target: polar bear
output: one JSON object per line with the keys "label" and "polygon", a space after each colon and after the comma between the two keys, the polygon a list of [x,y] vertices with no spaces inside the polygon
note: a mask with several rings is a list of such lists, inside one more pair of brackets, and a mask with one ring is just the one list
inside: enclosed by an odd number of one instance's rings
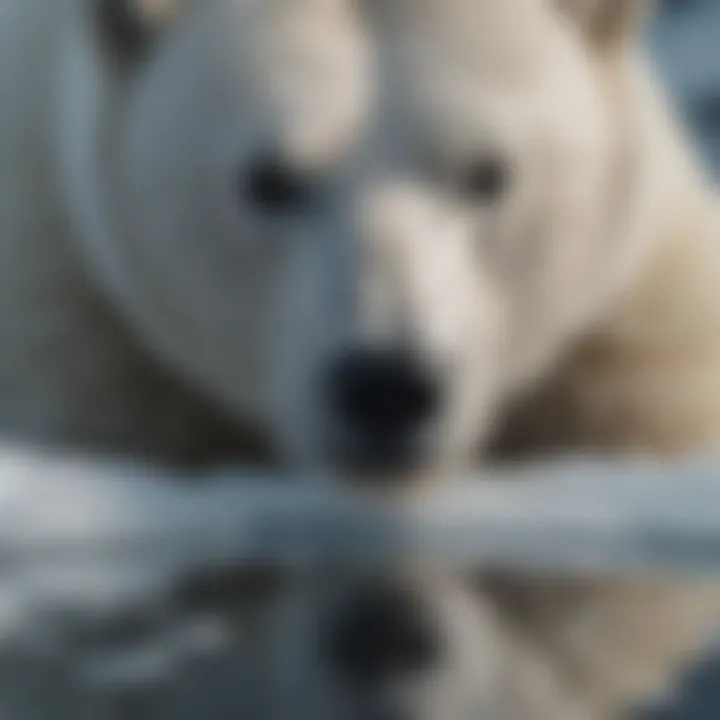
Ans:
{"label": "polar bear", "polygon": [[[635,183],[627,153],[645,150],[634,108],[647,105],[617,81],[607,91],[577,33],[557,10],[526,0],[498,9],[481,2],[458,5],[441,24],[431,1],[419,9],[335,0],[288,3],[255,0],[75,2],[11,2],[5,10],[2,43],[2,231],[0,428],[22,439],[165,457],[181,450],[190,459],[266,453],[292,465],[357,479],[439,477],[462,465],[489,436],[506,401],[543,374],[572,336],[591,322],[637,262],[642,242],[619,241],[620,226],[651,215],[625,204],[617,177]],[[473,21],[451,47],[447,34],[465,12]],[[498,27],[492,42],[475,26]]]}
{"label": "polar bear", "polygon": [[[100,454],[140,457],[167,469],[225,462],[276,464],[362,484],[396,488],[448,477],[483,455],[517,459],[539,451],[582,449],[667,454],[711,448],[720,434],[717,277],[716,201],[637,49],[642,0],[97,0],[6,0],[0,20],[0,430],[6,440]],[[316,662],[308,617],[342,611],[344,592],[319,582],[300,597],[288,593],[290,626],[276,638],[317,690],[300,705],[311,717],[440,719],[468,717],[612,717],[694,643],[697,627],[718,609],[717,593],[663,588],[524,583],[495,579],[478,583],[410,571],[373,595],[356,618],[339,618],[328,663],[381,679],[357,696],[357,685]],[[361,640],[391,617],[399,628],[368,649]],[[422,663],[422,688],[403,682],[403,670]],[[508,675],[482,685],[479,676],[507,661]],[[430,618],[411,612],[412,596],[432,609]]]}

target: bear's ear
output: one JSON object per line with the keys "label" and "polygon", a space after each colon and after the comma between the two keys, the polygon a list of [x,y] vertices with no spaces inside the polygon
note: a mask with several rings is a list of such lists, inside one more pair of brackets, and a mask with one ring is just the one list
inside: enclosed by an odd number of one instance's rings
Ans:
{"label": "bear's ear", "polygon": [[633,36],[641,29],[644,20],[653,4],[653,0],[557,0],[561,12],[569,19],[576,23],[585,31],[592,41],[604,45],[613,44]]}
{"label": "bear's ear", "polygon": [[120,60],[131,60],[141,56],[148,48],[157,34],[170,22],[184,0],[90,0],[91,11],[102,42]]}

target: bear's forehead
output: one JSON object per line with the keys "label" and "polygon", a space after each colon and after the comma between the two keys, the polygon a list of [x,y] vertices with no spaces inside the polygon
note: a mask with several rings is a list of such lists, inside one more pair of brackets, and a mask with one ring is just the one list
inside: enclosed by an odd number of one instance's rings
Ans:
{"label": "bear's forehead", "polygon": [[[263,114],[267,108],[290,135],[347,135],[371,119],[398,127],[399,134],[406,135],[412,126],[432,135],[429,141],[448,144],[450,134],[458,137],[458,143],[471,142],[497,128],[514,135],[513,123],[517,120],[532,126],[546,84],[557,85],[557,78],[570,63],[558,62],[559,35],[567,34],[542,0],[316,0],[187,0],[188,14],[179,20],[179,32],[189,43],[180,42],[180,54],[187,58],[187,47],[204,86],[217,88],[229,97],[251,99],[247,113]],[[178,65],[171,57],[166,65],[172,69]]]}
{"label": "bear's forehead", "polygon": [[238,5],[239,19],[234,28],[238,44],[246,46],[242,56],[254,55],[257,67],[282,72],[284,66],[300,69],[314,65],[321,73],[323,64],[331,64],[341,70],[343,57],[370,64],[377,85],[398,80],[401,91],[426,90],[438,85],[462,86],[466,92],[494,87],[527,94],[541,75],[557,69],[567,43],[556,17],[541,0],[365,0],[228,0]]}
{"label": "bear's forehead", "polygon": [[182,5],[189,19],[209,9],[211,26],[221,24],[235,34],[237,41],[252,51],[271,45],[275,50],[274,56],[290,56],[293,49],[308,55],[317,54],[333,49],[339,52],[348,44],[364,43],[369,50],[396,50],[395,56],[401,55],[416,60],[424,55],[437,66],[448,65],[456,72],[499,75],[519,75],[531,73],[545,60],[557,55],[558,39],[562,34],[557,12],[551,12],[552,3],[540,0],[388,0],[184,0]]}
{"label": "bear's forehead", "polygon": [[558,95],[558,85],[567,74],[576,72],[582,64],[573,37],[548,7],[535,0],[423,0],[386,0],[379,18],[381,29],[377,40],[381,64],[380,76],[390,102],[402,113],[429,118],[441,132],[453,125],[460,135],[482,133],[493,127],[501,127],[511,132],[514,121],[527,123],[544,112],[546,104]]}
{"label": "bear's forehead", "polygon": [[380,34],[386,34],[390,40],[399,41],[404,45],[413,44],[444,58],[480,67],[492,64],[505,71],[514,67],[525,71],[537,63],[539,58],[545,57],[557,42],[562,29],[558,14],[551,3],[538,0],[424,0],[373,0],[366,0],[381,8],[375,13],[370,13]]}

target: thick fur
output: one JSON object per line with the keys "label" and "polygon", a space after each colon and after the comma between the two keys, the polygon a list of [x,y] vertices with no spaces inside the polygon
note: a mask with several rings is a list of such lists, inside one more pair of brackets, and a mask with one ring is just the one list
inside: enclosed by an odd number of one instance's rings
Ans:
{"label": "thick fur", "polygon": [[[99,16],[102,0],[6,0],[0,16],[0,428],[8,439],[149,457],[160,463],[287,461],[296,469],[328,470],[325,447],[334,423],[313,380],[333,355],[354,342],[394,342],[409,334],[426,361],[446,369],[447,402],[429,478],[470,464],[479,448],[501,458],[526,458],[536,452],[590,450],[661,455],[711,450],[720,439],[720,253],[716,202],[643,60],[636,53],[637,3],[632,0],[366,0],[205,0],[123,0],[124,13]],[[448,656],[434,676],[400,693],[412,720],[452,720],[468,714],[525,719],[615,717],[694,649],[718,607],[719,592],[701,589],[484,579],[479,582],[408,572],[406,581],[434,608],[447,640]],[[266,641],[271,675],[277,658],[292,658],[293,690],[317,690],[299,705],[286,691],[292,718],[303,708],[313,720],[355,718],[351,697],[315,662],[311,631],[338,589],[317,583],[287,597],[274,642]],[[264,142],[325,182],[322,201],[300,217],[267,218],[241,194],[243,174]],[[510,163],[510,195],[490,207],[454,191],[467,163],[481,157]]]}

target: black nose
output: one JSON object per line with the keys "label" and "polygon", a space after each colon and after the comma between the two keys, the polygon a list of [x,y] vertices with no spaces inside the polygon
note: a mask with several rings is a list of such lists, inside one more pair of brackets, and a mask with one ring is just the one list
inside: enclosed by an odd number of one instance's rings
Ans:
{"label": "black nose", "polygon": [[419,597],[406,590],[378,587],[358,592],[350,601],[340,607],[339,612],[328,625],[325,646],[325,656],[331,670],[343,681],[369,689],[374,689],[391,681],[432,669],[440,655],[440,638],[433,619]]}
{"label": "black nose", "polygon": [[346,462],[360,470],[389,469],[410,464],[419,458],[423,432],[438,413],[440,396],[438,379],[410,354],[358,351],[343,356],[332,365],[329,375],[330,401],[344,441],[342,451]]}

